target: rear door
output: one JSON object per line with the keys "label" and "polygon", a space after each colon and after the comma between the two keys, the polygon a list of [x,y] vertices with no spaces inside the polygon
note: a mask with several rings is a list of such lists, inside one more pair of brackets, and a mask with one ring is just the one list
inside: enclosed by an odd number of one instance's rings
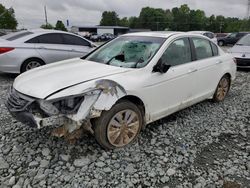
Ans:
{"label": "rear door", "polygon": [[38,52],[46,63],[50,63],[67,59],[69,59],[69,48],[68,50],[67,46],[63,45],[63,39],[60,33],[51,33],[47,34],[44,34],[34,38],[29,41],[35,43],[35,47]]}
{"label": "rear door", "polygon": [[66,45],[69,50],[69,54],[70,58],[81,57],[87,54],[94,49],[91,45],[91,43],[84,39],[80,37],[74,35],[66,34],[62,34],[63,38],[63,44]]}
{"label": "rear door", "polygon": [[223,61],[222,60],[218,54],[218,48],[215,44],[208,40],[203,38],[192,38],[191,42],[193,42],[192,46],[195,53],[195,57],[196,61],[194,62],[195,66],[195,71],[193,75],[195,79],[195,85],[193,93],[193,98],[195,98],[191,100],[198,101],[208,97],[210,95],[215,91],[217,85],[221,75]]}

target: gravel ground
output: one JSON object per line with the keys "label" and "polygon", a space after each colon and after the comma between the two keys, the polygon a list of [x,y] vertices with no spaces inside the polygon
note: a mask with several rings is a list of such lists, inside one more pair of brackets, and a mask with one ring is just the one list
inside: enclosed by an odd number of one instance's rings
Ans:
{"label": "gravel ground", "polygon": [[227,188],[250,187],[250,72],[238,72],[237,77],[227,98],[223,103],[215,103],[206,101],[181,111],[147,126],[138,139],[133,145],[124,149],[112,151],[103,151],[91,136],[86,135],[74,145],[70,145],[64,140],[50,137],[50,129],[37,130],[29,128],[13,119],[8,113],[4,105],[7,90],[13,81],[13,76],[0,74],[0,183],[1,187],[12,187],[16,188],[27,187],[140,187],[199,188],[204,187],[208,188],[221,187]]}

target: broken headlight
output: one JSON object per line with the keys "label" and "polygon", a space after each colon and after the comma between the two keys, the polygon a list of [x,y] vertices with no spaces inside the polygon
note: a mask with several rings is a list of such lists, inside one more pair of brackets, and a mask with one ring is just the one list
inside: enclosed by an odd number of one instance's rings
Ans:
{"label": "broken headlight", "polygon": [[76,112],[80,106],[84,99],[84,96],[71,96],[73,97],[66,98],[53,102],[53,105],[61,112],[59,113],[66,114],[71,114]]}
{"label": "broken headlight", "polygon": [[41,110],[43,110],[46,114],[51,116],[54,115],[58,115],[59,113],[64,114],[70,114],[75,113],[83,101],[84,100],[84,96],[75,96],[77,97],[71,96],[73,97],[66,98],[62,98],[58,100],[54,101],[39,100],[38,102],[40,106]]}

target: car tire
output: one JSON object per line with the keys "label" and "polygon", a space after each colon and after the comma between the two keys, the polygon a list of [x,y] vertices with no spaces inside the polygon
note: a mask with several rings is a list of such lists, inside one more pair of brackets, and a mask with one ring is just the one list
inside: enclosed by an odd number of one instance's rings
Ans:
{"label": "car tire", "polygon": [[21,73],[25,72],[34,68],[40,67],[41,66],[45,64],[41,59],[34,58],[30,58],[32,59],[29,59],[25,61],[24,62],[21,67]]}
{"label": "car tire", "polygon": [[94,124],[94,135],[97,142],[105,149],[112,149],[121,148],[129,145],[133,143],[136,139],[141,130],[143,124],[143,120],[142,113],[138,107],[134,104],[126,100],[122,100],[114,105],[109,111],[103,111],[101,117],[94,119],[93,126]]}
{"label": "car tire", "polygon": [[228,75],[224,75],[220,80],[217,87],[213,97],[213,101],[216,102],[222,102],[224,100],[228,93],[230,89],[230,77]]}
{"label": "car tire", "polygon": [[224,41],[218,41],[218,45],[220,46],[224,46]]}

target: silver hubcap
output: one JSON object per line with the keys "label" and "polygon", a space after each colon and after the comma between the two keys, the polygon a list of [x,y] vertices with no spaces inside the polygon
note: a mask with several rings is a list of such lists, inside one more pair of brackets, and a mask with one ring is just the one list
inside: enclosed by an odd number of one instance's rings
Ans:
{"label": "silver hubcap", "polygon": [[40,67],[42,65],[40,63],[35,61],[32,61],[28,63],[26,67],[26,71],[33,69],[37,67]]}
{"label": "silver hubcap", "polygon": [[109,143],[117,147],[122,147],[130,143],[137,135],[139,130],[140,124],[138,115],[133,111],[128,109],[129,110],[124,110],[117,113],[116,113],[110,121],[108,125],[107,134]]}

